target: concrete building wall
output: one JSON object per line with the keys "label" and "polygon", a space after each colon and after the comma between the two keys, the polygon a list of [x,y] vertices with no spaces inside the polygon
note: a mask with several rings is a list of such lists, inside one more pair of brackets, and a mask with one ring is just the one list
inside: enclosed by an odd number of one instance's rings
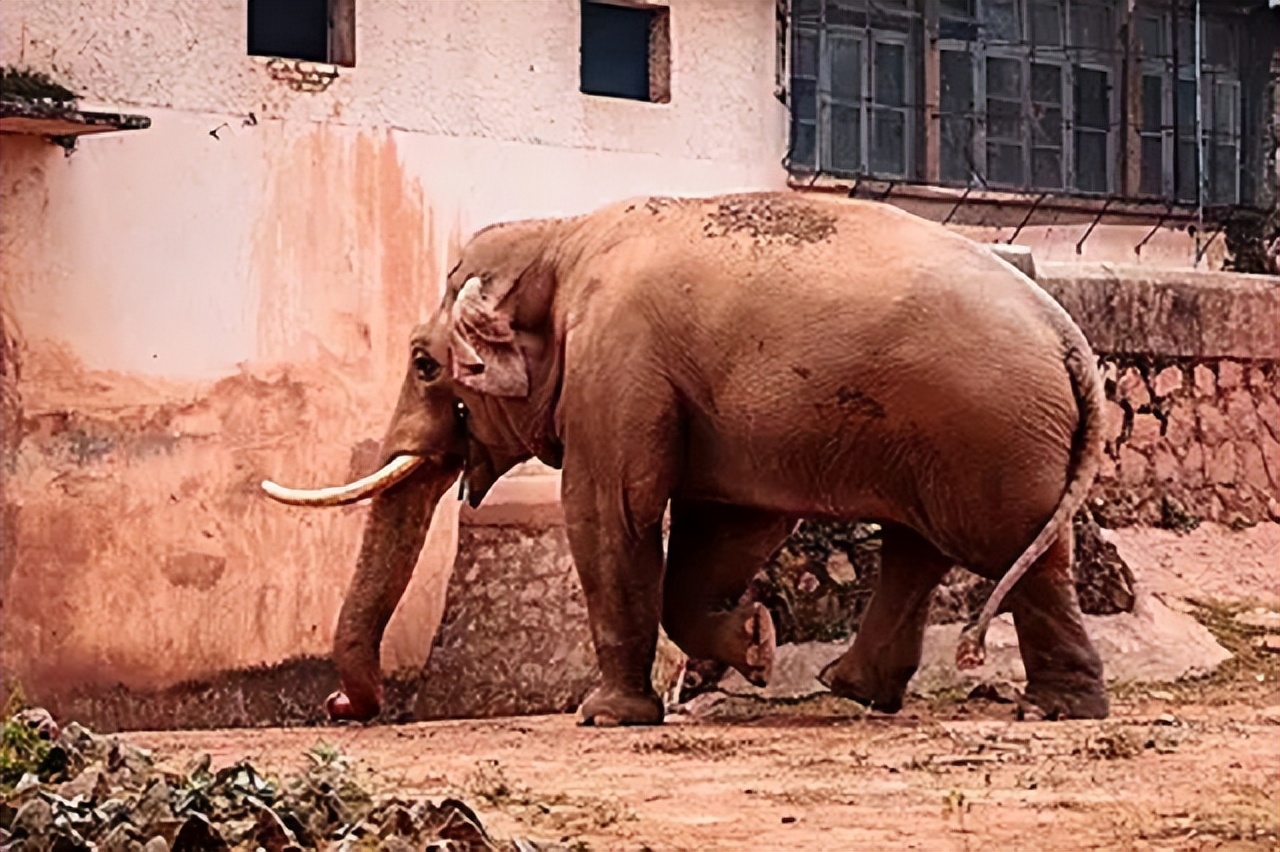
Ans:
{"label": "concrete building wall", "polygon": [[[155,690],[184,680],[327,656],[333,623],[358,548],[363,509],[304,512],[269,503],[256,488],[264,476],[302,485],[328,483],[368,470],[402,375],[408,331],[431,307],[461,239],[478,227],[507,218],[578,213],[622,196],[646,192],[697,193],[783,186],[781,107],[773,97],[773,4],[767,0],[677,0],[671,5],[672,99],[663,105],[584,96],[578,92],[578,2],[364,1],[358,4],[358,62],[320,91],[299,91],[295,77],[247,53],[244,0],[142,3],[125,0],[6,0],[0,15],[0,62],[48,71],[94,105],[148,115],[150,130],[83,140],[71,155],[36,138],[0,136],[0,215],[6,386],[0,659],[6,681],[51,704],[76,690]],[[446,501],[384,649],[385,668],[418,670],[430,646],[456,544],[457,505]]]}

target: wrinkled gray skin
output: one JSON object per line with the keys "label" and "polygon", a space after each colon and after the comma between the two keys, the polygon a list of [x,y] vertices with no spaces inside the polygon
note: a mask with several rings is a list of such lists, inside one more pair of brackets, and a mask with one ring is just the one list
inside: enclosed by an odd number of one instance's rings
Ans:
{"label": "wrinkled gray skin", "polygon": [[[762,605],[737,603],[751,576],[802,518],[874,520],[884,526],[883,572],[854,644],[821,675],[831,691],[893,713],[918,665],[929,595],[953,563],[998,579],[1023,557],[1009,600],[1028,677],[1027,697],[1052,717],[1105,717],[1108,707],[1100,661],[1086,634],[1071,583],[1071,519],[1094,475],[1101,442],[1101,386],[1089,345],[1069,317],[1033,283],[981,247],[939,226],[882,204],[763,194],[692,200],[636,198],[579,218],[507,223],[481,231],[466,245],[435,316],[413,333],[401,396],[382,448],[383,460],[407,453],[428,459],[409,478],[374,497],[356,573],[340,615],[334,652],[343,687],[328,703],[334,718],[370,719],[380,711],[380,637],[409,579],[435,504],[463,473],[473,504],[512,466],[533,456],[563,470],[563,502],[571,548],[586,597],[602,681],[580,710],[587,724],[659,724],[664,709],[649,680],[659,623],[689,656],[726,662],[757,684],[769,678],[773,655],[772,623]],[[660,523],[669,502],[673,521],[665,564]]]}

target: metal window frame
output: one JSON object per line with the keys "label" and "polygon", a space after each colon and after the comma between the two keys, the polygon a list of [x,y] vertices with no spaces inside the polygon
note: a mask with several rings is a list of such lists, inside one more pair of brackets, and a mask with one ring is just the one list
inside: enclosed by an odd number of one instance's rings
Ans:
{"label": "metal window frame", "polygon": [[[917,88],[917,74],[913,59],[923,60],[923,54],[914,55],[919,45],[910,33],[876,28],[828,24],[818,28],[817,124],[815,161],[819,171],[834,174],[848,174],[847,170],[834,167],[830,160],[831,119],[830,108],[833,104],[858,107],[859,120],[857,176],[900,180],[912,178],[919,171],[917,160],[917,121],[911,95]],[[904,171],[899,174],[871,170],[872,122],[876,109],[889,109],[904,115]],[[903,85],[908,101],[904,106],[879,105],[875,100],[876,50],[877,44],[893,44],[903,47]],[[827,41],[834,39],[858,44],[860,71],[858,102],[854,104],[834,97],[831,86],[831,51]]]}

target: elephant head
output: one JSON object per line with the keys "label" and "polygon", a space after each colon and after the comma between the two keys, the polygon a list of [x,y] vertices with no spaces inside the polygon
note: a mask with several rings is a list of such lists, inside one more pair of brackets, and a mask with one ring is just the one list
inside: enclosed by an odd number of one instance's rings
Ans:
{"label": "elephant head", "polygon": [[373,498],[356,569],[339,615],[332,651],[342,688],[328,697],[325,708],[333,719],[367,720],[379,714],[382,699],[380,649],[383,632],[406,587],[424,541],[435,504],[459,478],[471,505],[476,507],[497,478],[517,464],[534,456],[558,467],[559,447],[552,416],[561,373],[552,314],[557,278],[553,259],[558,222],[551,219],[502,224],[477,233],[463,250],[459,263],[449,274],[443,300],[430,320],[413,331],[399,400],[379,452],[383,467],[372,475],[346,485],[316,490],[295,490],[264,480],[265,493],[280,502],[305,506],[335,506]]}

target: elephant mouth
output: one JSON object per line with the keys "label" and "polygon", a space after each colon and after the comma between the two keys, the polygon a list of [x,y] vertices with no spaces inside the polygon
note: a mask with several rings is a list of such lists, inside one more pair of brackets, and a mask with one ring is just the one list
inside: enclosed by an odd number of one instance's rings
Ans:
{"label": "elephant mouth", "polygon": [[426,460],[422,455],[402,455],[392,458],[379,470],[365,477],[343,485],[316,489],[295,489],[282,486],[270,480],[265,480],[260,484],[265,493],[276,501],[290,505],[320,507],[347,505],[374,496],[407,478]]}

